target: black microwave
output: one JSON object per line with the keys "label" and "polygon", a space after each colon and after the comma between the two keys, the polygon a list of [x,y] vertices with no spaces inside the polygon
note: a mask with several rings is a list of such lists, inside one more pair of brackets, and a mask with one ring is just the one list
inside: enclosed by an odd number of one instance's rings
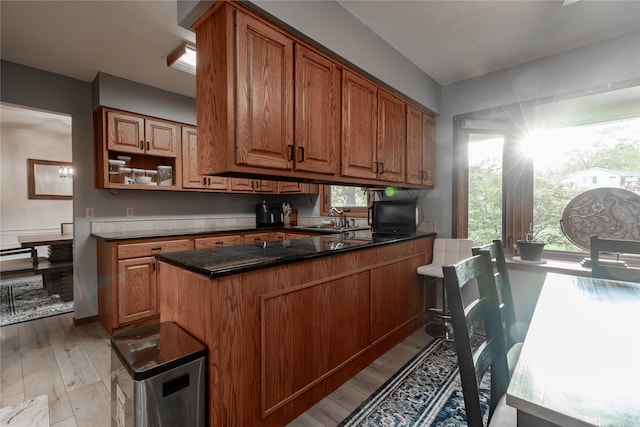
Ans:
{"label": "black microwave", "polygon": [[373,233],[380,234],[411,234],[416,232],[416,203],[413,201],[375,201],[369,210],[371,214],[369,218],[369,224],[372,228]]}

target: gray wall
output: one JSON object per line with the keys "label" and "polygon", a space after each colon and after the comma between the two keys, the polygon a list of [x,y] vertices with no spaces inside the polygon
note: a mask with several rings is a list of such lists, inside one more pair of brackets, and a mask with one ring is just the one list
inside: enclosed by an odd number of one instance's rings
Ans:
{"label": "gray wall", "polygon": [[576,97],[626,86],[640,84],[640,32],[607,41],[509,68],[480,77],[463,81],[443,87],[440,115],[436,120],[436,186],[434,190],[427,192],[421,201],[425,217],[435,219],[439,235],[450,238],[452,230],[452,170],[453,118],[458,115],[491,108],[527,102],[534,102],[551,98]]}
{"label": "gray wall", "polygon": [[95,242],[89,242],[89,222],[79,213],[86,206],[91,206],[96,195],[93,189],[93,136],[91,98],[91,87],[90,83],[4,61],[1,61],[1,73],[0,94],[2,102],[67,114],[72,117],[72,156],[75,167],[74,186],[74,255],[76,268],[74,270],[74,291],[78,318],[89,316],[97,313],[96,267]]}

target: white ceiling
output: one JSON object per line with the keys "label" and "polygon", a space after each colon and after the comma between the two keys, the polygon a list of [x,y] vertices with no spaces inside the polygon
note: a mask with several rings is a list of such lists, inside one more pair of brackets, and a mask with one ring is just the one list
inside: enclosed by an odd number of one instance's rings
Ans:
{"label": "white ceiling", "polygon": [[[640,1],[581,1],[563,7],[560,1],[391,1],[339,0],[340,4],[439,83],[443,85],[628,33],[640,30]],[[195,41],[194,33],[177,25],[176,0],[150,1],[23,1],[1,0],[1,55],[2,59],[91,82],[99,71],[195,98],[195,76],[166,67],[166,55],[183,40]]]}
{"label": "white ceiling", "polygon": [[640,30],[640,1],[580,1],[563,6],[561,0],[545,1],[385,1],[339,0],[340,4],[392,46],[439,83],[444,85],[591,44]]}

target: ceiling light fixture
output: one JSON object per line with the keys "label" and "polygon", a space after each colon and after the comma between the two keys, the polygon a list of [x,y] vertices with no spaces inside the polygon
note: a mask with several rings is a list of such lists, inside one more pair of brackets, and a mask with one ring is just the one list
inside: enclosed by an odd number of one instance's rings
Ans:
{"label": "ceiling light fixture", "polygon": [[196,74],[196,51],[195,46],[186,42],[183,42],[167,55],[167,66],[175,68],[194,75]]}

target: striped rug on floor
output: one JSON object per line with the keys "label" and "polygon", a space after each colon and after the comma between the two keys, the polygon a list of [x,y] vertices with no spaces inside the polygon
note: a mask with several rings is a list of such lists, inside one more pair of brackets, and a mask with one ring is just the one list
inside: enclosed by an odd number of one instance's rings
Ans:
{"label": "striped rug on floor", "polygon": [[[339,427],[384,426],[401,426],[405,427],[416,426],[466,426],[466,420],[463,397],[454,342],[436,338],[408,362],[391,378],[344,420],[340,423]],[[483,379],[481,390],[483,408],[488,407],[489,385],[489,375]]]}

